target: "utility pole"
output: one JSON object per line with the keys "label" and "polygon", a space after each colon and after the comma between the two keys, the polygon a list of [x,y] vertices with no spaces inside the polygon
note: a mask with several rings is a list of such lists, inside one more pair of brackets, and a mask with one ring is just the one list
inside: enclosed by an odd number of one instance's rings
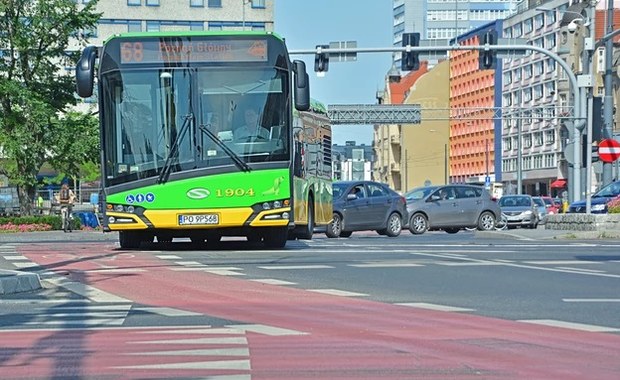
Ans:
{"label": "utility pole", "polygon": [[[613,71],[613,38],[608,36],[614,32],[614,27],[613,23],[614,15],[614,0],[608,0],[607,9],[607,23],[606,28],[605,55],[604,91],[604,101],[603,106],[604,126],[602,136],[605,139],[612,138],[613,124]],[[607,163],[603,162],[603,172],[602,185],[604,186],[612,182],[612,163]]]}
{"label": "utility pole", "polygon": [[522,122],[521,118],[522,116],[522,112],[517,119],[517,194],[522,194]]}

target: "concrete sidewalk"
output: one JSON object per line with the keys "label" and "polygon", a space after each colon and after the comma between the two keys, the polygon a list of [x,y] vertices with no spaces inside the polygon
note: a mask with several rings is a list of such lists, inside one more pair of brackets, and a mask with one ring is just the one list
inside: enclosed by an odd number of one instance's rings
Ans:
{"label": "concrete sidewalk", "polygon": [[562,230],[555,230],[545,229],[544,226],[540,226],[536,229],[528,229],[524,228],[508,229],[500,231],[475,231],[476,237],[487,238],[511,239],[524,240],[587,240],[620,241],[620,230],[590,231]]}
{"label": "concrete sidewalk", "polygon": [[0,296],[3,295],[12,294],[37,290],[42,288],[40,278],[38,274],[32,273],[0,269]]}

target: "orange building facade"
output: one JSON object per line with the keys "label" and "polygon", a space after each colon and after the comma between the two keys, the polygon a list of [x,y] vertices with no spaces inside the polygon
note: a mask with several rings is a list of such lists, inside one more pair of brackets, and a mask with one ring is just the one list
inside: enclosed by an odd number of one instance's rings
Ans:
{"label": "orange building facade", "polygon": [[[495,75],[501,72],[501,59],[496,61],[497,69],[480,70],[479,65],[479,52],[475,50],[451,51],[450,58],[450,106],[453,116],[450,121],[450,182],[467,183],[484,183],[488,178],[489,182],[501,182],[501,120],[494,119],[496,109],[501,107],[501,75]],[[472,46],[480,45],[478,35],[488,30],[496,30],[501,36],[501,20],[473,30],[465,35],[459,37],[459,45]]]}

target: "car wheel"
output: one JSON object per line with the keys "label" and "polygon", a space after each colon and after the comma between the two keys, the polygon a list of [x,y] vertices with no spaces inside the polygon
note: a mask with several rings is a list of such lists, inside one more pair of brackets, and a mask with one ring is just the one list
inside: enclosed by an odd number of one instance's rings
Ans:
{"label": "car wheel", "polygon": [[459,232],[461,230],[458,228],[448,228],[443,230],[446,231],[444,232],[451,234],[455,234]]}
{"label": "car wheel", "polygon": [[343,231],[340,233],[340,237],[344,237],[347,238],[351,236],[353,232],[354,231]]}
{"label": "car wheel", "polygon": [[485,211],[479,216],[478,225],[478,229],[482,231],[490,231],[494,229],[495,227],[496,221],[495,217],[491,212]]}
{"label": "car wheel", "polygon": [[428,230],[428,221],[426,217],[422,214],[420,213],[416,213],[418,214],[413,215],[410,221],[410,224],[409,229],[411,233],[415,235],[420,234],[422,234]]}
{"label": "car wheel", "polygon": [[400,235],[402,228],[402,223],[400,215],[394,212],[388,217],[386,233],[388,237],[396,237]]}
{"label": "car wheel", "polygon": [[332,238],[336,238],[340,236],[341,236],[342,230],[342,218],[339,213],[335,213],[334,212],[332,221],[327,225],[326,232],[327,237]]}

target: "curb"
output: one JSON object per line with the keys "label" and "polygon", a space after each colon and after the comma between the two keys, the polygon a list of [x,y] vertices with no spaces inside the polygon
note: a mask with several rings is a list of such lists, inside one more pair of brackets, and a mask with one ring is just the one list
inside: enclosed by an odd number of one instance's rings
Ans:
{"label": "curb", "polygon": [[41,289],[42,287],[39,275],[35,273],[30,273],[8,270],[0,270],[0,295],[4,295],[25,292]]}

